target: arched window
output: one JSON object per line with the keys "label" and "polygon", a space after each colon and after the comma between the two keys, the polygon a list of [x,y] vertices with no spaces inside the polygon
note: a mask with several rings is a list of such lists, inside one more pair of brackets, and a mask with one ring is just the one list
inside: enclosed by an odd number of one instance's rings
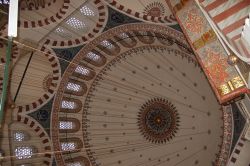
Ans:
{"label": "arched window", "polygon": [[114,45],[112,44],[110,44],[112,43],[106,40],[103,40],[100,44],[104,47],[109,49],[113,49],[114,47]]}
{"label": "arched window", "polygon": [[156,36],[159,41],[160,42],[164,45],[165,45],[169,46],[174,44],[174,40],[170,37],[166,35],[158,33],[155,33]]}
{"label": "arched window", "polygon": [[106,40],[102,40],[104,41],[100,42],[100,45],[96,46],[105,53],[109,55],[113,55],[113,56],[117,55],[120,51],[120,47],[113,41],[110,39]]}
{"label": "arched window", "polygon": [[78,119],[72,118],[67,118],[61,117],[63,118],[59,118],[59,129],[61,133],[65,133],[66,132],[68,133],[73,132],[77,132],[80,128],[80,121],[79,123]]}
{"label": "arched window", "polygon": [[85,57],[84,56],[84,60],[95,66],[99,67],[105,64],[106,63],[106,59],[105,56],[104,56],[97,51],[95,50],[90,51],[92,52],[87,53]]}
{"label": "arched window", "polygon": [[138,32],[136,31],[134,32],[138,39],[143,43],[148,44],[152,44],[154,41],[155,40],[153,34],[150,32],[144,31],[140,31]]}
{"label": "arched window", "polygon": [[130,36],[126,33],[122,33],[118,35],[120,36],[119,37],[124,40],[131,40]]}
{"label": "arched window", "polygon": [[34,148],[30,146],[17,146],[14,151],[15,155],[17,159],[26,159],[31,158],[34,152]]}
{"label": "arched window", "polygon": [[64,109],[75,109],[76,105],[75,102],[71,101],[67,101],[63,100],[62,103],[61,107]]}
{"label": "arched window", "polygon": [[60,142],[61,150],[65,152],[75,152],[80,151],[80,150],[83,146],[83,145],[82,141],[78,138],[63,138],[65,139],[61,139]]}
{"label": "arched window", "polygon": [[78,65],[75,70],[75,72],[86,76],[90,74],[89,68],[88,70],[86,67],[85,67]]}
{"label": "arched window", "polygon": [[70,82],[68,83],[66,88],[69,90],[78,92],[79,90],[80,92],[81,86],[80,85],[75,83]]}
{"label": "arched window", "polygon": [[58,35],[64,39],[65,39],[65,38],[69,40],[70,39],[72,38],[72,34],[69,33],[71,32],[67,32],[69,31],[64,28],[60,26],[59,27],[55,29],[54,34],[55,32],[57,36]]}
{"label": "arched window", "polygon": [[61,150],[64,151],[69,151],[76,150],[77,146],[78,145],[74,142],[62,142],[61,145]]}
{"label": "arched window", "polygon": [[67,129],[73,129],[73,122],[71,121],[60,121],[59,124],[59,128],[64,130]]}
{"label": "arched window", "polygon": [[82,82],[70,79],[68,83],[66,84],[65,93],[73,94],[74,95],[81,96],[85,93],[87,88],[84,82]]}
{"label": "arched window", "polygon": [[137,42],[131,34],[127,32],[124,32],[122,33],[117,36],[115,36],[115,38],[117,41],[118,42],[125,47],[131,48],[134,47],[137,43]]}
{"label": "arched window", "polygon": [[89,166],[91,165],[89,160],[87,160],[89,159],[83,156],[79,156],[77,157],[76,157],[65,160],[66,166]]}
{"label": "arched window", "polygon": [[33,166],[33,165],[29,163],[25,163],[23,164],[19,164],[15,166]]}
{"label": "arched window", "polygon": [[81,8],[80,7],[80,11],[83,15],[88,16],[95,16],[95,15],[94,11],[87,6],[86,5],[84,6]]}
{"label": "arched window", "polygon": [[67,24],[72,27],[78,30],[86,28],[86,24],[80,20],[74,17],[69,18],[66,22],[66,24]]}
{"label": "arched window", "polygon": [[60,111],[62,112],[75,113],[80,111],[82,107],[82,103],[81,101],[77,99],[69,98],[64,97],[61,103],[61,107]]}
{"label": "arched window", "polygon": [[83,65],[78,65],[76,68],[74,73],[73,74],[74,76],[82,78],[84,80],[88,80],[92,79],[95,75],[95,74],[94,70],[90,69],[90,68]]}
{"label": "arched window", "polygon": [[85,166],[83,165],[79,162],[73,162],[71,163],[67,163],[66,166]]}
{"label": "arched window", "polygon": [[19,142],[28,140],[29,138],[28,134],[24,131],[13,131],[13,139],[15,142]]}
{"label": "arched window", "polygon": [[100,55],[97,54],[92,52],[89,52],[86,56],[87,58],[93,61],[99,61],[101,59]]}

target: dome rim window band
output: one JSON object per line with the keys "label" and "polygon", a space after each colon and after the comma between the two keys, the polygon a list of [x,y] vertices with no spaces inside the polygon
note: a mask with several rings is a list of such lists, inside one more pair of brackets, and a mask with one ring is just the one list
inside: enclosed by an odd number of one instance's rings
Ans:
{"label": "dome rim window band", "polygon": [[[70,79],[69,79],[72,74],[77,66],[77,64],[83,60],[88,53],[97,48],[97,47],[103,40],[112,39],[122,33],[129,33],[135,31],[151,31],[158,40],[156,33],[162,34],[173,39],[174,41],[173,45],[175,45],[176,49],[176,54],[184,59],[186,59],[188,63],[193,63],[191,64],[198,68],[197,62],[191,54],[185,49],[189,47],[182,34],[168,27],[163,27],[158,25],[146,24],[130,24],[128,25],[123,25],[109,30],[102,34],[86,45],[85,45],[75,57],[72,62],[68,67],[65,72],[58,90],[53,103],[52,124],[53,132],[51,132],[53,144],[55,150],[60,150],[59,132],[58,120],[59,119],[60,111],[61,98],[63,97],[65,87]],[[89,160],[94,165],[96,165],[95,156],[92,155],[92,151],[88,151],[91,149],[91,145],[87,142],[87,144],[85,141],[90,139],[88,135],[86,138],[82,138],[84,143],[85,148],[81,150],[81,153],[86,152]],[[105,67],[109,65],[112,60],[118,56],[112,56],[108,54],[102,52],[103,56],[107,57],[107,62],[105,62],[99,66],[90,64],[97,71],[101,72]],[[223,159],[223,161],[227,159],[228,154],[228,150],[223,146],[219,153],[217,158]],[[55,153],[55,158],[58,164],[65,164],[64,158],[64,154],[60,153]],[[84,99],[84,101],[88,101],[90,99],[86,96],[91,90],[89,83],[87,87],[86,93],[82,95],[82,99]],[[131,51],[132,52],[136,52],[136,50],[130,50],[134,47],[136,48],[139,46],[128,47],[120,43],[119,46],[126,48],[127,50],[120,54]],[[224,126],[228,126],[231,122],[224,119]],[[224,131],[224,137],[231,137],[230,133]],[[100,77],[100,73],[96,72],[96,75],[92,79],[92,80]],[[88,108],[88,105],[85,105],[81,111],[84,115],[84,110]],[[227,117],[230,113],[223,111],[224,117]],[[83,125],[82,132],[86,132],[86,128]],[[148,44],[142,44],[147,45],[145,47],[147,51]],[[135,39],[139,42],[139,40],[134,37],[132,38]],[[161,45],[158,50],[161,50]],[[166,144],[162,144],[163,147]],[[181,48],[185,47],[184,50]],[[86,122],[83,121],[84,125]],[[83,82],[88,82],[87,80]]]}

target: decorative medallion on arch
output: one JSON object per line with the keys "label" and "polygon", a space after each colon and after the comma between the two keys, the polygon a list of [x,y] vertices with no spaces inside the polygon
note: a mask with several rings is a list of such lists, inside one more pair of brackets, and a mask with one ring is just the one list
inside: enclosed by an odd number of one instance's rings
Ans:
{"label": "decorative medallion on arch", "polygon": [[173,25],[177,24],[177,22],[171,11],[167,5],[165,5],[165,1],[163,0],[158,0],[153,2],[149,0],[137,1],[136,1],[132,3],[130,1],[118,0],[105,0],[106,3],[112,7],[124,13],[137,19],[138,19],[149,22],[159,23],[163,23],[169,25]]}
{"label": "decorative medallion on arch", "polygon": [[[15,109],[18,113],[27,112],[33,111],[41,107],[49,101],[53,96],[57,88],[60,77],[60,68],[59,63],[57,58],[51,55],[45,54],[41,54],[40,50],[35,52],[28,52],[24,55],[18,59],[18,63],[15,64],[12,69],[13,73],[11,76],[11,80],[10,87],[11,85],[10,91],[12,98],[15,102]],[[28,69],[25,74],[25,78],[22,82],[22,88],[18,89],[22,76],[25,70],[25,65],[22,64],[28,64]]]}
{"label": "decorative medallion on arch", "polygon": [[160,17],[164,16],[165,12],[165,7],[162,3],[158,2],[154,2],[149,4],[145,7],[145,8],[143,12],[144,15],[147,15],[155,17]]}
{"label": "decorative medallion on arch", "polygon": [[46,8],[44,7],[49,6],[56,2],[56,0],[19,0],[19,5],[22,11],[23,10],[38,10],[40,8]]}

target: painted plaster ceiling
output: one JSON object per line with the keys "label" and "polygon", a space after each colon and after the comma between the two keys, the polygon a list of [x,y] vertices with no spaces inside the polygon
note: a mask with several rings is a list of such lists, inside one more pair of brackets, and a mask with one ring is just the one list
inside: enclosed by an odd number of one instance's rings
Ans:
{"label": "painted plaster ceiling", "polygon": [[[76,55],[71,64],[66,70],[55,98],[52,117],[52,138],[55,151],[59,150],[65,139],[83,141],[83,150],[79,153],[87,159],[86,165],[100,166],[121,165],[127,166],[132,165],[198,165],[209,166],[217,160],[216,155],[220,155],[220,145],[222,141],[221,135],[225,134],[222,129],[224,122],[221,118],[223,113],[204,74],[191,53],[190,49],[181,34],[170,29],[148,24],[136,24],[122,26],[108,31],[89,43]],[[65,117],[79,128],[74,131],[65,133],[60,127],[60,123]],[[68,156],[63,153],[55,155],[59,165],[67,161]],[[76,157],[80,155],[76,151],[72,156]],[[80,104],[84,109],[78,109]]]}
{"label": "painted plaster ceiling", "polygon": [[[232,112],[221,107],[183,34],[168,27],[177,24],[176,20],[164,0],[140,0],[134,2],[121,0],[96,0],[80,1],[58,0],[47,0],[36,2],[25,0],[21,0],[20,7],[19,33],[12,57],[13,65],[10,88],[14,119],[19,123],[13,125],[11,131],[20,124],[22,130],[28,130],[27,125],[34,128],[28,132],[39,140],[40,135],[34,131],[38,125],[41,133],[49,140],[46,144],[43,152],[50,152],[50,148],[55,151],[54,157],[56,165],[77,166],[81,165],[88,166],[157,166],[194,165],[207,166],[220,163],[225,164],[229,156],[232,138]],[[0,39],[0,54],[6,49],[6,42]],[[1,38],[7,36],[6,24],[0,31]],[[0,67],[1,71],[6,60],[1,57]],[[46,162],[52,165],[52,157],[46,157]],[[3,77],[0,72],[0,84]],[[43,118],[48,121],[42,123]],[[20,160],[16,164],[23,164]]]}

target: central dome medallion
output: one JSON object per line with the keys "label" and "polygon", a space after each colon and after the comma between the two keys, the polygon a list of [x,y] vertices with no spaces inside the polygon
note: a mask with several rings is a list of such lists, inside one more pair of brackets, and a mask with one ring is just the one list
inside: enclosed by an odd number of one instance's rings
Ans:
{"label": "central dome medallion", "polygon": [[148,101],[144,104],[142,106],[139,112],[138,117],[138,123],[139,129],[143,136],[149,141],[155,143],[164,143],[170,140],[174,137],[177,132],[179,124],[179,117],[176,109],[173,104],[171,104],[168,100],[160,98],[155,98]]}

